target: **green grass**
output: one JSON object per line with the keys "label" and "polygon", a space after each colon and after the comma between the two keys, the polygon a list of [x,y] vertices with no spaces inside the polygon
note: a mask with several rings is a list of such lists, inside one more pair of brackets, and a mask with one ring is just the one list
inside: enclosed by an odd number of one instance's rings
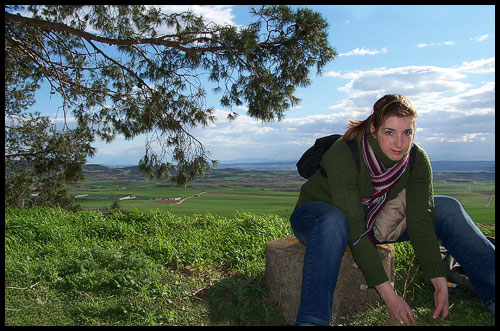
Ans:
{"label": "green grass", "polygon": [[[265,265],[264,247],[267,242],[292,233],[287,219],[271,214],[257,216],[250,213],[239,213],[230,218],[202,212],[191,216],[180,216],[159,210],[122,212],[114,212],[106,216],[96,211],[69,212],[50,208],[19,209],[5,208],[5,325],[224,325],[286,325],[274,305],[269,302],[266,288],[263,281]],[[430,317],[433,304],[432,291],[419,280],[417,266],[411,264],[411,245],[401,242],[396,249],[396,290],[407,298],[416,313],[419,325],[493,325],[494,321],[477,298],[454,294],[450,295],[450,317],[442,321],[435,321]],[[390,325],[385,309],[374,308],[342,324],[347,325]],[[494,226],[481,226],[482,230],[494,235]],[[404,280],[413,275],[418,275],[403,288]]]}
{"label": "green grass", "polygon": [[239,212],[247,212],[258,215],[262,215],[270,213],[276,214],[286,219],[290,216],[297,199],[296,195],[292,197],[270,196],[238,195],[221,194],[204,194],[199,198],[195,198],[187,200],[181,204],[177,205],[171,205],[167,206],[168,210],[177,214],[192,215],[200,211],[219,214],[229,218]]}
{"label": "green grass", "polygon": [[[7,208],[6,213],[5,266],[6,292],[6,325],[223,325],[260,323],[267,324],[282,324],[279,315],[266,300],[266,292],[262,284],[262,277],[265,264],[263,248],[268,241],[290,234],[289,223],[273,215],[257,217],[250,214],[240,214],[238,218],[230,219],[207,214],[190,217],[180,217],[158,210],[145,213],[135,212],[124,214],[118,212],[105,216],[95,210],[72,213],[55,209],[41,208],[22,210]],[[233,304],[233,313],[226,309]]]}

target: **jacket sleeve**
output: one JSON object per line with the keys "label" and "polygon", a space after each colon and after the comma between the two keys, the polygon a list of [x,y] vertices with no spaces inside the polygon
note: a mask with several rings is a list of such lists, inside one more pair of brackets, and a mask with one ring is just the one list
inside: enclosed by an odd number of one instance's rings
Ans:
{"label": "jacket sleeve", "polygon": [[428,280],[437,277],[446,277],[446,270],[441,257],[439,246],[435,231],[435,215],[433,189],[432,175],[432,171],[429,159],[424,150],[417,146],[417,151],[415,165],[411,172],[406,189],[407,191],[407,205],[406,209],[407,225],[408,234],[417,258],[423,270],[424,279]]}
{"label": "jacket sleeve", "polygon": [[354,247],[352,243],[366,230],[365,226],[365,208],[361,203],[361,196],[358,184],[358,172],[350,148],[343,140],[333,146],[325,155],[322,161],[322,166],[328,174],[328,182],[331,194],[332,204],[343,211],[349,223],[350,236],[349,243],[355,262],[360,268],[366,280],[369,287],[373,287],[384,282],[389,280],[384,268],[380,257],[377,252],[376,248],[367,236],[364,236]]}

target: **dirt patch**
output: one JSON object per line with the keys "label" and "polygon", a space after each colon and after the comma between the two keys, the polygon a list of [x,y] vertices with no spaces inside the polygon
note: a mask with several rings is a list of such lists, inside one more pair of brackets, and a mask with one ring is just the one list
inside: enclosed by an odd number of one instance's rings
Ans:
{"label": "dirt patch", "polygon": [[201,192],[185,198],[179,199],[167,199],[155,200],[156,203],[160,203],[175,204],[180,204],[186,200],[192,198],[194,198],[201,197],[199,196],[208,192]]}
{"label": "dirt patch", "polygon": [[153,201],[156,203],[169,204],[178,204],[182,203],[183,200],[174,201],[172,200],[157,200]]}
{"label": "dirt patch", "polygon": [[490,207],[491,204],[494,198],[494,195],[490,195],[488,202],[486,206],[486,208]]}
{"label": "dirt patch", "polygon": [[495,190],[472,190],[472,192],[486,195],[493,195],[495,194]]}
{"label": "dirt patch", "polygon": [[237,192],[217,191],[210,191],[205,193],[209,194],[213,194],[232,195],[239,195],[258,196],[264,196],[283,197],[297,197],[297,195],[283,194],[274,194],[254,193],[249,193]]}

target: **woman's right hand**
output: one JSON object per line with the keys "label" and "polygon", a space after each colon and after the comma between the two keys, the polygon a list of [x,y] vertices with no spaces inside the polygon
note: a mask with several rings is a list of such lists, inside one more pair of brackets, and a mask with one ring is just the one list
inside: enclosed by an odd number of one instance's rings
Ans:
{"label": "woman's right hand", "polygon": [[383,283],[376,286],[375,287],[380,295],[384,301],[387,307],[390,318],[397,324],[404,325],[409,325],[415,323],[415,318],[411,309],[404,299],[397,294],[392,287],[388,281]]}

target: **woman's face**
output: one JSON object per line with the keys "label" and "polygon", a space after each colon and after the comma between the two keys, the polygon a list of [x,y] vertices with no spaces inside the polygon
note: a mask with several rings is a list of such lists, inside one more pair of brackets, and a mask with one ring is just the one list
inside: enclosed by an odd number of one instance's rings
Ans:
{"label": "woman's face", "polygon": [[383,124],[376,131],[372,122],[370,128],[373,137],[377,140],[382,150],[390,160],[399,161],[407,152],[412,144],[414,135],[415,123],[414,118],[408,116],[402,117],[396,116],[392,116],[387,118]]}

